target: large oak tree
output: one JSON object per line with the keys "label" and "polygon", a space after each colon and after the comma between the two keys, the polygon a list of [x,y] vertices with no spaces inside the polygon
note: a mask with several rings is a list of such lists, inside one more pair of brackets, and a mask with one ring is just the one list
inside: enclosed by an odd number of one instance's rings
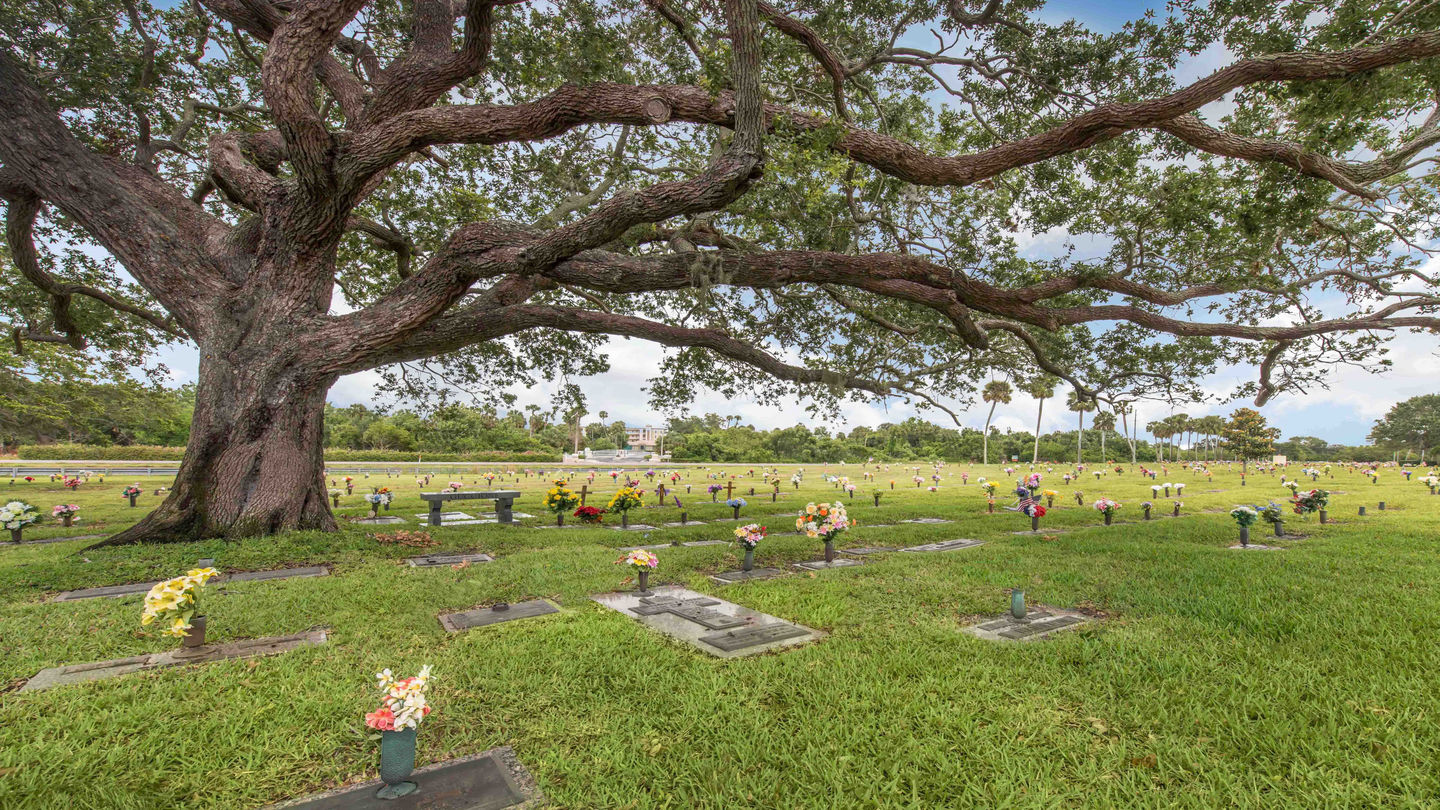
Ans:
{"label": "large oak tree", "polygon": [[682,402],[698,385],[773,398],[797,393],[825,407],[839,397],[902,397],[942,409],[967,400],[994,369],[1025,385],[1045,374],[1064,379],[1084,398],[1184,397],[1220,363],[1255,363],[1254,397],[1320,384],[1335,362],[1381,367],[1385,334],[1440,328],[1440,283],[1424,270],[1436,204],[1432,152],[1440,137],[1440,6],[1395,0],[1302,4],[1180,2],[1107,33],[1053,18],[1038,0],[930,3],[734,0],[410,0],[202,0],[163,9],[138,0],[6,5],[0,15],[0,197],[5,201],[8,260],[3,310],[14,353],[60,347],[98,357],[135,357],[170,339],[194,343],[201,360],[191,439],[172,493],[156,511],[109,543],[334,528],[321,478],[325,393],[340,375],[380,368],[395,388],[423,393],[427,371],[485,393],[521,381],[602,370],[607,337],[637,338],[671,348],[650,394],[657,403]]}

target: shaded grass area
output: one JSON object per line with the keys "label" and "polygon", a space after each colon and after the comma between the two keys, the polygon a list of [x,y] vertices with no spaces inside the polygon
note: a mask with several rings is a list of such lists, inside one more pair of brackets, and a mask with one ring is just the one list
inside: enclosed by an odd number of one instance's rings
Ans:
{"label": "shaded grass area", "polygon": [[[476,526],[434,530],[439,546],[419,549],[380,545],[371,534],[423,527],[411,516],[424,510],[410,478],[381,482],[401,490],[393,509],[409,525],[244,541],[80,552],[85,542],[0,548],[0,682],[17,682],[42,668],[163,650],[175,643],[141,631],[138,598],[43,603],[55,591],[172,576],[208,556],[226,571],[329,562],[331,578],[227,584],[204,594],[214,641],[331,628],[331,643],[278,656],[156,672],[36,693],[0,695],[0,807],[252,807],[372,776],[378,755],[359,722],[372,705],[371,672],[435,666],[434,713],[419,735],[421,764],[510,744],[560,807],[1381,807],[1430,806],[1440,789],[1432,760],[1440,745],[1436,680],[1440,502],[1418,485],[1373,486],[1339,472],[1331,511],[1343,525],[1293,525],[1311,536],[1298,543],[1254,535],[1285,552],[1231,552],[1235,527],[1220,509],[1286,494],[1273,479],[1217,474],[1213,485],[1177,471],[1188,492],[1182,518],[1138,521],[1150,485],[1132,474],[1081,483],[1088,501],[1105,494],[1125,503],[1122,526],[1108,527],[1046,478],[1071,505],[1044,518],[1063,535],[1017,536],[1029,521],[1012,513],[987,515],[975,484],[959,486],[953,465],[939,494],[897,486],[873,509],[857,468],[830,468],[862,486],[851,513],[863,522],[842,545],[904,546],[970,536],[987,544],[957,552],[873,555],[864,566],[720,587],[706,576],[739,565],[733,546],[663,549],[657,581],[681,584],[832,633],[822,642],[778,654],[720,662],[591,603],[588,595],[627,586],[616,547],[647,542],[641,532]],[[1038,644],[993,644],[970,637],[961,628],[1005,609],[1007,589],[1019,586],[1036,602],[1101,611],[1107,621]],[[563,613],[450,635],[436,621],[437,613],[539,596],[556,600]],[[139,517],[118,494],[128,478],[73,493],[14,487],[37,506],[76,501],[86,519],[116,530]],[[785,532],[793,523],[770,515],[839,494],[810,470],[806,486],[777,505],[758,495],[741,515]],[[756,564],[780,567],[819,555],[818,542],[776,534],[763,543]],[[398,562],[407,555],[476,549],[498,561],[463,568],[413,569]],[[649,542],[729,538],[731,523],[652,532]],[[694,519],[727,517],[730,509],[682,491]],[[953,524],[869,527],[920,515],[953,518]],[[542,481],[530,478],[517,508],[536,513]],[[679,518],[674,507],[633,516],[650,524]],[[358,495],[341,501],[344,515],[363,514]]]}

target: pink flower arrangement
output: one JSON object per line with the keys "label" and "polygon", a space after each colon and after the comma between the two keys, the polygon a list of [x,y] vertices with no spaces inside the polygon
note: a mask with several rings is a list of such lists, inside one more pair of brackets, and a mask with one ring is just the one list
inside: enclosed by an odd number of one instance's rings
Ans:
{"label": "pink flower arrangement", "polygon": [[380,708],[365,715],[366,726],[383,731],[398,731],[417,727],[431,712],[431,707],[427,704],[424,693],[430,678],[431,666],[425,665],[415,677],[396,680],[388,668],[376,674],[377,686],[384,694]]}
{"label": "pink flower arrangement", "polygon": [[1093,507],[1096,511],[1106,515],[1111,515],[1120,508],[1121,504],[1109,498],[1101,498],[1094,502]]}
{"label": "pink flower arrangement", "polygon": [[80,506],[75,504],[57,504],[52,509],[52,517],[57,518],[61,518],[75,515],[80,510]]}

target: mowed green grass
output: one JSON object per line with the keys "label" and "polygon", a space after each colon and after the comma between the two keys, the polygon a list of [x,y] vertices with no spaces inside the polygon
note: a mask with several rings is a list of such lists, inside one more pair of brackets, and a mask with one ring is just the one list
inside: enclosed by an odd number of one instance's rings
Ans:
{"label": "mowed green grass", "polygon": [[[203,599],[214,641],[331,629],[331,643],[271,657],[172,669],[35,693],[0,693],[0,808],[247,808],[373,777],[379,754],[361,724],[375,703],[372,673],[434,665],[433,714],[419,734],[421,764],[511,744],[555,805],[563,808],[1174,807],[1435,807],[1440,795],[1435,757],[1440,748],[1440,497],[1388,470],[1378,486],[1336,467],[1329,526],[1291,521],[1308,539],[1276,541],[1259,525],[1253,538],[1287,550],[1235,552],[1231,506],[1288,496],[1275,477],[1217,471],[1212,483],[1170,464],[1168,479],[1187,483],[1183,518],[1139,521],[1151,482],[1128,473],[1081,481],[1087,503],[1104,494],[1125,503],[1114,527],[1075,503],[1057,465],[1043,484],[1062,493],[1043,526],[1069,530],[1052,536],[1017,535],[1029,521],[1013,513],[987,515],[976,477],[1007,479],[996,466],[948,465],[939,493],[914,488],[907,467],[880,471],[881,507],[873,508],[859,467],[809,465],[799,493],[785,480],[778,505],[744,467],[687,468],[678,492],[695,520],[729,516],[703,492],[709,472],[739,473],[746,516],[787,532],[797,506],[840,495],[820,474],[849,475],[861,487],[850,509],[862,525],[840,544],[902,546],[970,536],[987,544],[960,552],[884,555],[858,567],[723,587],[706,578],[739,562],[733,546],[662,549],[657,577],[829,632],[824,641],[781,653],[721,662],[590,602],[589,595],[628,586],[616,547],[644,541],[639,533],[476,526],[435,530],[442,549],[488,551],[498,561],[464,568],[412,569],[397,561],[425,551],[377,544],[372,527],[230,542],[81,551],[87,541],[0,547],[0,683],[17,683],[46,667],[133,655],[176,646],[139,626],[140,597],[44,603],[58,590],[175,576],[206,556],[228,571],[328,562],[333,577],[211,587]],[[1103,611],[1105,622],[1040,643],[994,644],[967,635],[962,628],[1006,609],[1008,589],[1019,585],[1034,602]],[[155,504],[151,478],[139,509],[129,509],[119,491],[134,478],[114,476],[70,494],[44,481],[5,490],[44,509],[63,501],[84,506],[80,528],[37,527],[27,537],[117,530]],[[563,613],[449,636],[437,623],[437,613],[535,597],[555,599]],[[357,478],[357,495],[342,499],[342,518],[365,513],[359,493],[381,484],[400,490],[393,511],[421,530],[415,476]],[[782,566],[819,555],[818,542],[778,535],[761,545],[758,564]],[[656,531],[648,542],[729,538],[733,523]],[[547,480],[528,477],[516,508],[542,516],[538,500]],[[922,515],[954,519],[954,524],[869,527]],[[673,505],[632,516],[653,524],[679,518]],[[607,475],[596,481],[600,506],[614,488]]]}

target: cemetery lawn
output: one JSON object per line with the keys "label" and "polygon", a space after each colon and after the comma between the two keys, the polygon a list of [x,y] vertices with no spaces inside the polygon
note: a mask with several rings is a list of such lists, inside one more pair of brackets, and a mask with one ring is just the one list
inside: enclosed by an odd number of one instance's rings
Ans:
{"label": "cemetery lawn", "polygon": [[[414,475],[361,477],[339,508],[344,530],[241,541],[82,551],[88,540],[0,547],[0,791],[1,808],[251,808],[374,777],[378,754],[361,721],[376,705],[372,674],[387,666],[401,676],[432,664],[432,715],[419,731],[419,765],[509,745],[559,808],[1426,807],[1440,797],[1440,687],[1440,498],[1388,468],[1377,487],[1344,468],[1315,485],[1331,489],[1330,524],[1286,522],[1307,538],[1278,540],[1260,523],[1251,538],[1284,551],[1238,551],[1230,507],[1289,496],[1272,475],[1239,476],[1221,464],[1212,483],[1172,463],[1165,478],[1188,485],[1180,519],[1128,463],[1125,475],[1080,481],[1087,503],[1106,495],[1125,505],[1108,529],[1093,508],[1077,506],[1057,464],[1042,485],[1061,492],[1038,537],[1015,512],[987,515],[976,477],[1010,481],[996,466],[948,465],[938,493],[916,489],[901,464],[880,473],[878,509],[858,466],[806,465],[806,484],[794,491],[783,463],[781,500],[747,495],[742,517],[787,533],[797,507],[842,495],[821,474],[848,475],[860,488],[849,509],[861,525],[836,545],[899,547],[966,537],[986,544],[954,552],[873,555],[861,566],[810,574],[788,566],[820,555],[817,541],[776,533],[761,543],[756,564],[787,569],[780,578],[721,587],[707,576],[739,566],[733,545],[662,549],[653,584],[676,583],[830,633],[824,640],[783,652],[725,661],[709,657],[590,601],[590,595],[632,586],[617,561],[621,545],[730,538],[733,522],[643,532],[532,528],[555,522],[539,505],[550,476],[486,485],[467,471],[465,489],[520,488],[525,527],[474,525],[429,530],[438,545],[417,549],[377,543],[375,533],[426,530]],[[331,577],[212,585],[201,598],[212,642],[330,630],[329,643],[268,657],[166,669],[35,692],[14,691],[41,669],[173,649],[178,643],[139,625],[141,597],[47,603],[57,591],[174,577],[208,556],[225,572],[327,563]],[[70,493],[45,480],[13,483],[4,493],[48,512],[54,503],[80,503],[82,524],[65,530],[48,521],[26,532],[26,539],[115,532],[155,505],[160,479],[144,479],[140,508],[129,509],[119,490],[136,479],[114,475]],[[982,642],[962,629],[1004,611],[1017,585],[1033,602],[1091,612],[1105,620],[1031,644]],[[436,614],[539,597],[552,599],[563,612],[450,635]],[[678,492],[692,519],[714,521],[731,513],[704,493],[709,472],[737,473],[736,492],[765,492],[757,466],[686,468]],[[367,511],[359,494],[379,485],[394,487],[401,526],[363,527],[347,522]],[[497,560],[463,567],[409,568],[404,556],[473,550]],[[632,513],[632,523],[679,520],[673,505]],[[616,487],[602,474],[589,504],[603,506]],[[915,517],[950,518],[948,525],[897,524]],[[1156,519],[1141,521],[1142,500],[1155,500]],[[466,501],[453,507],[477,515],[486,502]]]}

